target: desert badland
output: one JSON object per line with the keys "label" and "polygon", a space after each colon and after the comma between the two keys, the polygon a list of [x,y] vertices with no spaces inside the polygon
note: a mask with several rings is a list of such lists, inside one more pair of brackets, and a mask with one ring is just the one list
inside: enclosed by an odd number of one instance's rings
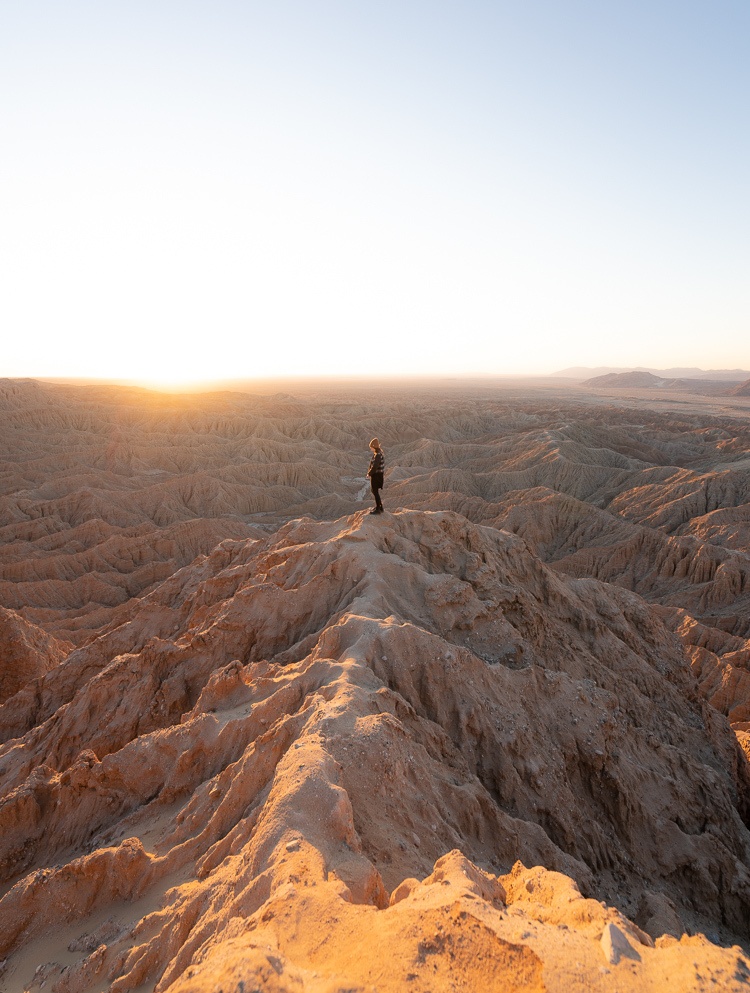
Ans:
{"label": "desert badland", "polygon": [[[287,384],[284,389],[169,395],[123,387],[3,380],[0,397],[0,991],[199,993],[504,990],[534,991],[744,990],[750,980],[750,399],[736,392],[541,383]],[[378,435],[387,457],[384,516],[369,515],[367,442]]]}

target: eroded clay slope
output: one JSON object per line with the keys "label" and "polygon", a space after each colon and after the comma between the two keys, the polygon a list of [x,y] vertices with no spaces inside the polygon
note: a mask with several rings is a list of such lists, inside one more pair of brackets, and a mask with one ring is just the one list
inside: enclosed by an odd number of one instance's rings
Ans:
{"label": "eroded clay slope", "polygon": [[378,517],[361,514],[331,522],[293,521],[263,540],[227,541],[135,603],[103,633],[1,707],[0,802],[0,955],[9,957],[0,984],[8,991],[32,980],[58,993],[90,990],[434,990],[458,988],[540,990],[743,989],[750,975],[745,955],[731,943],[747,932],[750,902],[747,763],[725,719],[701,697],[679,641],[638,595],[588,579],[570,579],[547,568],[518,536],[474,525],[454,513],[409,511]]}
{"label": "eroded clay slope", "polygon": [[[329,520],[360,508],[366,493],[367,442],[376,433],[384,441],[387,458],[386,506],[453,510],[478,523],[503,523],[507,507],[523,502],[528,491],[538,487],[574,498],[591,516],[598,535],[590,555],[584,541],[573,570],[596,576],[603,567],[596,549],[605,545],[597,516],[615,532],[628,521],[662,538],[682,539],[656,557],[708,559],[734,574],[745,575],[750,547],[750,432],[740,397],[735,417],[713,415],[703,407],[665,413],[625,398],[616,402],[572,390],[491,388],[468,385],[297,388],[296,395],[225,393],[171,396],[120,387],[80,387],[0,380],[0,603],[57,636],[82,645],[121,607],[224,538],[260,537],[297,515]],[[710,607],[726,630],[735,590],[719,582]],[[622,560],[630,551],[621,546],[616,557]],[[599,577],[621,582],[619,573]],[[675,592],[666,582],[663,596]]]}
{"label": "eroded clay slope", "polygon": [[26,685],[40,677],[63,661],[73,647],[71,643],[61,642],[47,634],[44,630],[26,621],[14,611],[0,607],[0,704],[15,694]]}

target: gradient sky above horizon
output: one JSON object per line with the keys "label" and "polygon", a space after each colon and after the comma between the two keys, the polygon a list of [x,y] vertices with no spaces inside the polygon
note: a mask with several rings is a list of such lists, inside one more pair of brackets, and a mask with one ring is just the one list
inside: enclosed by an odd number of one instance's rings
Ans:
{"label": "gradient sky above horizon", "polygon": [[0,266],[0,375],[116,378],[160,382],[295,375],[551,373],[568,365],[750,367],[750,2],[526,0],[522,2],[251,2],[29,1],[0,7]]}

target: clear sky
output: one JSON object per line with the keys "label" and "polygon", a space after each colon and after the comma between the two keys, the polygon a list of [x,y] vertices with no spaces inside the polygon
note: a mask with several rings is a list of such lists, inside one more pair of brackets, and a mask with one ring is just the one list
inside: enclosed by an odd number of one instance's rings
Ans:
{"label": "clear sky", "polygon": [[160,381],[310,374],[549,373],[569,365],[750,367],[750,2],[746,0],[460,0],[263,0],[25,0],[0,7],[0,375],[107,377]]}

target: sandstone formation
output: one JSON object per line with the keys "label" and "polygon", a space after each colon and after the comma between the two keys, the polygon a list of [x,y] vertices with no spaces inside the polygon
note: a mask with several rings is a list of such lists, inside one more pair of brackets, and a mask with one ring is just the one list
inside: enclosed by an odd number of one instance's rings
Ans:
{"label": "sandstone formation", "polygon": [[[164,397],[124,389],[1,382],[0,618],[19,663],[0,655],[0,678],[19,675],[0,713],[0,991],[289,991],[507,989],[550,991],[742,990],[750,981],[746,944],[750,923],[750,637],[747,595],[750,426],[739,398],[732,417],[617,406],[597,396],[482,390],[399,389]],[[378,433],[388,458],[384,517],[363,513],[367,440]]]}

